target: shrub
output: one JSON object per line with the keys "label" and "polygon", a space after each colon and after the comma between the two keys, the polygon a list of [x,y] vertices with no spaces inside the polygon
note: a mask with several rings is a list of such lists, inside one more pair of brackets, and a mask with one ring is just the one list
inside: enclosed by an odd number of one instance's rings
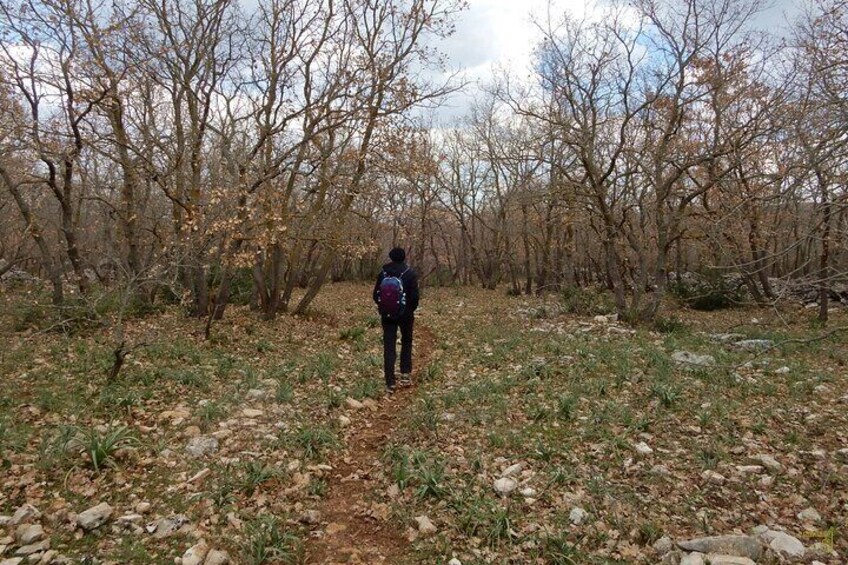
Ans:
{"label": "shrub", "polygon": [[118,450],[138,444],[137,440],[126,426],[110,427],[102,432],[96,428],[75,428],[76,433],[72,439],[66,443],[65,449],[79,448],[88,458],[88,463],[98,473],[106,466],[115,466],[114,456]]}
{"label": "shrub", "polygon": [[244,473],[241,482],[241,490],[248,496],[252,496],[258,487],[264,483],[280,476],[280,472],[276,467],[270,466],[258,461],[250,461],[243,464],[243,469]]}
{"label": "shrub", "polygon": [[35,302],[21,301],[16,301],[11,305],[12,325],[14,332],[22,332],[31,329],[37,329],[42,327],[49,316],[49,306]]}
{"label": "shrub", "polygon": [[318,425],[301,425],[295,433],[294,440],[297,446],[303,450],[303,457],[307,459],[312,459],[321,457],[329,449],[338,446],[338,440],[335,434],[328,428]]}
{"label": "shrub", "polygon": [[441,498],[446,494],[446,490],[442,483],[444,480],[444,464],[440,461],[436,460],[418,461],[415,477],[418,486],[416,490],[416,496],[420,498],[433,498],[437,499]]}
{"label": "shrub", "polygon": [[741,287],[731,285],[726,278],[716,273],[706,273],[708,274],[689,277],[678,277],[669,287],[669,292],[689,307],[695,310],[704,311],[711,311],[732,308],[742,303],[745,297]]}
{"label": "shrub", "polygon": [[304,556],[303,545],[298,535],[288,530],[285,522],[273,516],[264,515],[247,524],[246,531],[246,540],[243,545],[244,562],[253,565],[260,565],[266,563],[278,563],[286,565],[296,565],[303,562]]}
{"label": "shrub", "polygon": [[674,317],[670,317],[658,316],[650,323],[653,330],[663,334],[685,333],[688,329],[685,323]]}
{"label": "shrub", "polygon": [[568,540],[565,533],[559,533],[546,536],[541,540],[541,552],[546,563],[553,565],[574,565],[577,563],[582,562],[576,548]]}
{"label": "shrub", "polygon": [[581,315],[593,315],[606,314],[615,311],[614,303],[610,294],[604,289],[597,287],[569,287],[562,290],[560,294],[560,299],[564,310],[569,313]]}

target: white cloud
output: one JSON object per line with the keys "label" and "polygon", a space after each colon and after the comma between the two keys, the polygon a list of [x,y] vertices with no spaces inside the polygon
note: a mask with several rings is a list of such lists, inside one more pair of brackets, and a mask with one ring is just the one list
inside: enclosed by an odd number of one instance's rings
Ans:
{"label": "white cloud", "polygon": [[[438,121],[450,121],[466,113],[481,84],[490,83],[500,71],[508,71],[513,77],[526,78],[532,70],[533,51],[543,36],[538,26],[545,26],[547,21],[557,22],[565,12],[578,16],[600,15],[602,11],[598,4],[581,0],[469,0],[469,8],[457,18],[455,34],[439,44],[438,48],[448,56],[448,71],[459,73],[471,85],[462,92],[453,95],[438,113]],[[791,21],[801,10],[796,0],[775,0],[756,19],[756,25],[779,34],[785,34]]]}
{"label": "white cloud", "polygon": [[[505,71],[514,76],[527,76],[532,64],[533,52],[542,35],[534,21],[547,19],[548,0],[470,0],[468,9],[458,16],[455,34],[439,44],[439,49],[448,56],[448,69],[451,73],[458,72],[461,79],[470,84],[462,92],[454,94],[438,112],[438,121],[449,122],[467,113],[468,109],[481,86],[491,82],[498,73]],[[583,0],[554,0],[553,12],[564,10],[582,10]]]}

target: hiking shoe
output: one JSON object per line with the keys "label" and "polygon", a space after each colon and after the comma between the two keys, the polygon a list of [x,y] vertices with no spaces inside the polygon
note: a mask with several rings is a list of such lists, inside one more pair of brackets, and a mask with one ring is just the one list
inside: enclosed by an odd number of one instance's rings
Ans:
{"label": "hiking shoe", "polygon": [[387,385],[385,389],[385,391],[386,395],[390,396],[394,394],[395,392],[395,386],[391,385]]}
{"label": "hiking shoe", "polygon": [[399,386],[404,387],[408,387],[412,385],[411,375],[407,374],[402,374],[400,377],[399,382]]}

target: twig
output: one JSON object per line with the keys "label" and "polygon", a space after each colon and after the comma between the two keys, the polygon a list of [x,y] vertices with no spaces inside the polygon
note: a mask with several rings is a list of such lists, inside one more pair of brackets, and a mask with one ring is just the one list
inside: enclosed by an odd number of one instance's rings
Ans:
{"label": "twig", "polygon": [[122,341],[118,347],[113,352],[115,358],[112,366],[107,376],[107,383],[113,382],[117,377],[124,363],[127,356],[136,350],[147,345],[147,344],[143,342],[129,348],[126,347],[126,342]]}

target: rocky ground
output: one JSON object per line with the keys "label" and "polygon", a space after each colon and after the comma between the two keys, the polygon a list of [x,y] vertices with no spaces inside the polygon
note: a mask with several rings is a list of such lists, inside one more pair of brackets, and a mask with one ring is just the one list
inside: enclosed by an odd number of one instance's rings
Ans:
{"label": "rocky ground", "polygon": [[114,382],[106,382],[115,344],[110,330],[86,328],[71,335],[42,331],[14,294],[3,295],[0,424],[0,563],[451,563],[844,563],[848,557],[848,349],[845,310],[835,310],[830,329],[812,328],[804,306],[700,313],[677,310],[657,326],[631,328],[600,312],[578,317],[553,300],[515,298],[476,289],[428,290],[419,320],[422,359],[414,388],[386,400],[380,380],[380,331],[365,286],[342,284],[327,288],[310,317],[260,321],[254,314],[236,307],[205,342],[202,325],[173,310],[130,321],[126,342],[140,345]]}

